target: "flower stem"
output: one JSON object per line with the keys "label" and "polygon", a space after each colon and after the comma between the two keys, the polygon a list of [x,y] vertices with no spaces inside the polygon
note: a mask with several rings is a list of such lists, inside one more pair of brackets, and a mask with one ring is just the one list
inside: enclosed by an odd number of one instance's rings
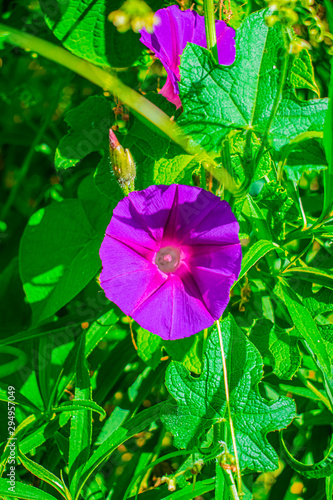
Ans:
{"label": "flower stem", "polygon": [[223,342],[222,334],[220,324],[218,319],[216,322],[218,331],[221,353],[223,369],[224,382],[225,390],[226,404],[228,412],[230,429],[233,447],[236,466],[237,479],[238,493],[239,496],[243,496],[242,495],[241,472],[240,471],[239,461],[236,443],[235,433],[233,423],[231,412],[230,404],[230,400],[228,380],[226,360],[224,349]]}
{"label": "flower stem", "polygon": [[204,9],[205,27],[207,43],[207,48],[211,53],[216,63],[218,63],[217,41],[216,37],[215,20],[214,4],[214,0],[204,0]]}

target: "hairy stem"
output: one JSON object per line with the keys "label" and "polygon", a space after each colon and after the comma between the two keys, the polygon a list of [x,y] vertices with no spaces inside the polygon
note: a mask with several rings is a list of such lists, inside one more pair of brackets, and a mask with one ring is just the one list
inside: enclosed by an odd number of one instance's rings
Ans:
{"label": "hairy stem", "polygon": [[204,9],[205,27],[207,43],[207,48],[211,53],[217,64],[218,62],[217,41],[216,37],[215,20],[214,4],[214,0],[204,0]]}
{"label": "hairy stem", "polygon": [[222,334],[219,320],[216,321],[218,332],[222,359],[224,382],[225,390],[226,404],[228,412],[230,429],[233,447],[236,466],[237,479],[238,493],[239,496],[243,496],[242,495],[241,472],[240,471],[239,461],[236,443],[235,433],[233,423],[231,412],[228,379],[226,360],[224,349],[223,342]]}

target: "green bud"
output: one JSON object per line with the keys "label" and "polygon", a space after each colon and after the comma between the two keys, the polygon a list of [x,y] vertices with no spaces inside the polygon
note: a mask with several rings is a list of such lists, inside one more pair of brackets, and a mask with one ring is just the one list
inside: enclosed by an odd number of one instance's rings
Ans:
{"label": "green bud", "polygon": [[136,175],[136,169],[134,160],[129,150],[122,147],[112,129],[109,129],[109,146],[111,166],[115,176],[117,179],[122,189],[126,191],[132,191],[134,188],[134,182]]}

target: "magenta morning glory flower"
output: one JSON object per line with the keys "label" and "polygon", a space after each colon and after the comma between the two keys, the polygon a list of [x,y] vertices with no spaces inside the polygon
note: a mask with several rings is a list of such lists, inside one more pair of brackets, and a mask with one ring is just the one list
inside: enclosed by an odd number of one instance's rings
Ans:
{"label": "magenta morning glory flower", "polygon": [[100,283],[108,299],[118,305],[124,313],[132,317],[144,328],[168,340],[186,337],[212,325],[221,315],[228,304],[230,288],[238,277],[241,265],[241,248],[238,236],[239,226],[227,202],[200,188],[174,184],[170,186],[152,186],[142,191],[133,192],[118,203],[106,232],[100,251],[103,268],[100,278]]}
{"label": "magenta morning glory flower", "polygon": [[[159,22],[154,26],[153,33],[148,33],[145,28],[140,30],[141,36],[140,41],[155,53],[155,56],[161,61],[167,72],[167,80],[160,93],[179,108],[181,104],[179,96],[178,82],[180,81],[180,73],[179,68],[181,56],[185,47],[188,42],[207,48],[204,17],[191,10],[181,11],[178,6],[174,5],[157,11],[155,16]],[[227,26],[224,21],[216,21],[216,31],[218,56],[219,64],[224,65],[229,65],[233,63],[235,59],[235,32],[233,28]]]}

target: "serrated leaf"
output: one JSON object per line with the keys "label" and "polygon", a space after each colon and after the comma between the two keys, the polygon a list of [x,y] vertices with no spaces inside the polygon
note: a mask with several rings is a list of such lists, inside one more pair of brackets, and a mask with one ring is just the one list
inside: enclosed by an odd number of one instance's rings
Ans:
{"label": "serrated leaf", "polygon": [[154,166],[144,178],[144,186],[147,187],[152,184],[160,184],[169,185],[174,183],[183,184],[190,184],[191,180],[192,172],[196,165],[193,161],[194,156],[188,155],[179,155],[174,158],[165,157],[155,162]]}
{"label": "serrated leaf", "polygon": [[105,410],[93,401],[89,400],[80,400],[74,399],[76,400],[67,401],[60,404],[59,406],[52,409],[55,413],[66,411],[74,412],[79,411],[84,409],[87,410],[91,410],[96,412],[104,418],[106,414]]}
{"label": "serrated leaf", "polygon": [[292,331],[285,329],[279,327],[267,319],[258,319],[251,329],[249,339],[256,346],[263,358],[267,357],[274,367],[273,371],[280,379],[290,379],[294,376],[301,364],[301,356],[299,348],[297,335],[293,335]]}
{"label": "serrated leaf", "polygon": [[320,96],[320,92],[317,84],[315,80],[314,71],[310,55],[307,49],[303,49],[300,53],[293,57],[292,65],[290,75],[290,83],[297,89],[307,89],[311,90],[316,93],[319,98]]}
{"label": "serrated leaf", "polygon": [[[230,315],[221,323],[221,327],[228,368],[231,412],[235,430],[238,453],[241,466],[256,470],[274,470],[278,463],[278,457],[266,438],[267,432],[287,427],[295,415],[295,403],[284,396],[270,403],[261,397],[257,387],[262,375],[262,360],[257,350],[238,327]],[[166,384],[169,391],[178,404],[169,404],[161,410],[161,418],[165,426],[174,436],[174,445],[183,448],[195,443],[214,423],[226,418],[226,406],[220,345],[217,330],[210,335],[207,346],[203,371],[199,378],[193,378],[182,364],[174,362],[167,369]],[[227,446],[232,450],[232,445],[230,441]],[[229,426],[225,420],[224,425]]]}
{"label": "serrated leaf", "polygon": [[[285,50],[279,23],[269,29],[265,23],[266,9],[248,16],[236,34],[236,60],[232,66],[223,67],[216,64],[208,50],[189,43],[181,58],[181,72],[180,95],[184,111],[181,121],[185,132],[204,147],[216,151],[220,149],[222,139],[230,129],[252,130],[257,134],[263,134],[268,126],[275,98],[277,94],[282,71],[282,56]],[[322,131],[328,103],[328,99],[316,99],[308,101],[299,101],[291,84],[286,84],[275,116],[270,126],[268,140],[277,151],[301,133],[307,131]]]}
{"label": "serrated leaf", "polygon": [[41,0],[40,4],[47,24],[57,38],[62,42],[65,47],[76,55],[85,59],[95,64],[105,66],[126,67],[132,64],[142,51],[142,45],[139,41],[140,36],[131,30],[126,33],[119,33],[116,27],[106,19],[111,11],[118,10],[122,3],[120,0],[111,3],[107,0],[74,0],[60,1],[53,5],[47,0]]}
{"label": "serrated leaf", "polygon": [[56,312],[83,289],[97,273],[101,266],[99,255],[99,248],[104,234],[97,234],[88,219],[81,202],[76,199],[69,199],[62,202],[52,204],[36,212],[30,219],[21,239],[20,248],[20,273],[27,299],[32,308],[35,324],[44,320]]}

